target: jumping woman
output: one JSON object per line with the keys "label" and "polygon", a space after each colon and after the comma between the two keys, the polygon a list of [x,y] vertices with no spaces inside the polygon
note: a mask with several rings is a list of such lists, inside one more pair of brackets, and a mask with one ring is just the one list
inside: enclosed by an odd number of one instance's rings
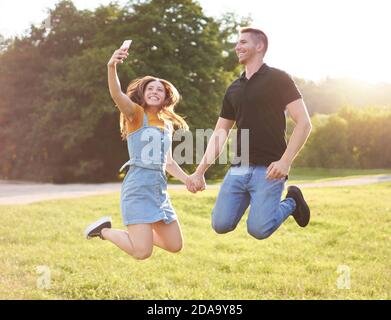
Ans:
{"label": "jumping woman", "polygon": [[111,228],[111,217],[104,217],[87,227],[85,231],[85,237],[89,239],[97,237],[111,242],[136,259],[141,260],[146,259],[151,256],[154,245],[173,253],[178,252],[182,249],[183,241],[180,224],[173,208],[167,192],[167,180],[165,171],[186,184],[188,183],[188,176],[172,158],[172,140],[173,126],[187,130],[188,127],[184,119],[175,113],[174,109],[180,98],[178,91],[170,82],[150,76],[134,80],[128,86],[126,94],[122,92],[116,69],[118,64],[128,57],[128,50],[120,48],[114,52],[107,65],[108,71],[108,83],[110,94],[120,112],[120,123],[122,138],[127,140],[128,151],[130,159],[124,166],[130,166],[124,179],[121,190],[121,211],[124,224],[128,230],[116,230]]}

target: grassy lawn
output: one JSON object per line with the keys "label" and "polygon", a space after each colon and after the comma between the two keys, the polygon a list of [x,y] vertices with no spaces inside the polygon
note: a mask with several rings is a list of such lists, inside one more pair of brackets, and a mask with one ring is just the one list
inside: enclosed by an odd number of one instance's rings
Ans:
{"label": "grassy lawn", "polygon": [[[373,175],[382,175],[384,174],[391,175],[391,170],[387,169],[336,169],[314,168],[292,168],[289,175],[289,184],[295,183],[318,182],[335,180],[357,178]],[[210,179],[207,181],[208,185],[209,185],[222,183],[223,179]],[[174,179],[170,179],[170,183],[177,184],[182,184],[179,180]]]}
{"label": "grassy lawn", "polygon": [[[382,175],[384,174],[391,175],[391,170],[387,169],[336,169],[314,168],[292,168],[289,175],[289,184],[296,183],[319,182],[335,180],[350,179],[361,178],[366,176],[377,175]],[[207,183],[208,185],[217,184],[221,184],[223,181],[223,179],[208,179]],[[180,181],[173,178],[171,178],[169,183],[176,184],[183,184]]]}
{"label": "grassy lawn", "polygon": [[[216,197],[216,190],[211,190],[195,195],[182,191],[171,192],[172,201],[180,218],[185,239],[185,249],[177,254],[171,254],[156,248],[151,259],[144,261],[135,261],[108,242],[95,239],[88,241],[83,239],[82,233],[86,225],[102,215],[113,215],[114,227],[123,228],[119,212],[119,194],[46,202],[17,206],[0,206],[0,213],[3,219],[0,228],[0,299],[391,299],[391,293],[391,206],[390,202],[391,182],[375,185],[350,187],[305,189],[304,193],[311,205],[313,218],[308,228],[300,229],[291,217],[267,240],[259,241],[252,238],[246,232],[245,216],[235,232],[224,235],[215,235],[210,226],[210,213]],[[51,289],[37,289],[38,266],[48,266],[51,272]],[[337,278],[343,276],[336,271],[340,265],[346,265],[350,270],[350,289],[337,289]]]}
{"label": "grassy lawn", "polygon": [[372,175],[385,175],[383,174],[391,175],[391,170],[387,169],[336,169],[314,168],[292,168],[289,176],[290,180],[296,183],[307,182],[318,182],[336,180],[344,179],[359,178]]}

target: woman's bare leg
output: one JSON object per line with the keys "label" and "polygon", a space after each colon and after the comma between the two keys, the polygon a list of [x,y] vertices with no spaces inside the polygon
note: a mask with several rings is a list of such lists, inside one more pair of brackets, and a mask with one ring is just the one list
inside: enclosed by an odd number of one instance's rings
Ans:
{"label": "woman's bare leg", "polygon": [[180,225],[177,220],[169,224],[166,224],[162,221],[157,222],[152,224],[153,234],[153,244],[157,246],[170,252],[178,252],[182,249],[183,245],[183,239]]}
{"label": "woman's bare leg", "polygon": [[128,225],[128,231],[123,230],[111,229],[106,228],[102,230],[102,234],[103,238],[113,243],[122,250],[135,258],[140,260],[147,259],[152,253],[153,245],[155,245],[170,252],[179,252],[183,246],[183,238],[179,222],[175,221],[167,225],[164,222],[160,221],[152,224],[144,224]]}
{"label": "woman's bare leg", "polygon": [[153,242],[153,233],[151,224],[137,224],[133,225],[128,225],[128,231],[104,228],[101,233],[103,238],[113,243],[122,250],[137,259],[142,260],[147,259],[152,254]]}

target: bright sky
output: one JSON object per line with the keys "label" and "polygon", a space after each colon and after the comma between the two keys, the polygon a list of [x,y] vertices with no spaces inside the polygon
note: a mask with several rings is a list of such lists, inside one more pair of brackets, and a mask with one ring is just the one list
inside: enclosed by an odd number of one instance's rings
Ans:
{"label": "bright sky", "polygon": [[[265,59],[268,64],[285,70],[292,75],[309,79],[318,80],[327,76],[334,77],[345,76],[373,82],[387,81],[391,83],[391,43],[390,39],[391,23],[389,16],[391,5],[391,0],[274,0],[199,0],[207,15],[220,16],[223,12],[232,11],[241,16],[252,15],[255,25],[264,30],[269,36],[269,50]],[[39,23],[45,19],[48,6],[53,8],[57,0],[0,0],[0,33],[6,36],[21,34],[28,28],[30,23]],[[100,4],[108,4],[111,0],[74,0],[75,5],[81,9],[87,8],[92,9]],[[124,4],[127,0],[120,0]]]}

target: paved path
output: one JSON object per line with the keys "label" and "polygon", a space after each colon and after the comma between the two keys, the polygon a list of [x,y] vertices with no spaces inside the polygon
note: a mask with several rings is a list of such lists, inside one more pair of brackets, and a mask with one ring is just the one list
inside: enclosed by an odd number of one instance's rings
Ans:
{"label": "paved path", "polygon": [[[63,184],[65,185],[24,182],[4,181],[0,181],[0,205],[27,204],[40,201],[57,199],[72,198],[77,198],[85,196],[104,194],[115,192],[119,192],[121,187],[121,183],[86,184]],[[376,175],[363,177],[311,183],[296,184],[302,188],[312,187],[323,187],[346,186],[361,185],[377,183],[391,181],[391,175]],[[186,188],[182,185],[177,185],[169,184],[169,190],[183,190]],[[218,189],[221,185],[209,185],[207,189]]]}

